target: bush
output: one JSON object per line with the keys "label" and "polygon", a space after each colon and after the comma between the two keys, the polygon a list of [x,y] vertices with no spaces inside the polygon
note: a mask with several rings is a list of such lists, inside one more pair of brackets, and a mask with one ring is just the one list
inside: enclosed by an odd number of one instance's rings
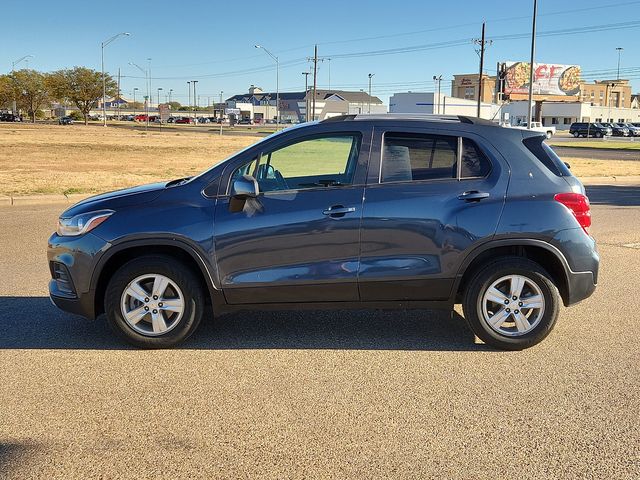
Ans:
{"label": "bush", "polygon": [[74,111],[76,110],[72,111],[67,115],[69,116],[75,121],[84,121],[84,118],[82,114],[78,111]]}

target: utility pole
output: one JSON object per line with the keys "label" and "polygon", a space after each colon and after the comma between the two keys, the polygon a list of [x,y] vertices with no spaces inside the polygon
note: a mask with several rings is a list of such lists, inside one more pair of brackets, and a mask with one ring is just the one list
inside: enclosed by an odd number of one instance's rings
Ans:
{"label": "utility pole", "polygon": [[192,82],[193,86],[193,90],[194,106],[194,125],[196,125],[198,104],[196,94],[196,85],[198,81],[197,80],[193,80]]}
{"label": "utility pole", "polygon": [[437,76],[433,75],[433,80],[437,82],[437,114],[440,114],[440,107],[441,99],[440,101],[441,85],[442,75]]}
{"label": "utility pole", "polygon": [[621,53],[624,49],[621,47],[617,47],[616,49],[618,52],[617,74],[617,79],[619,82],[620,78],[620,67]]}
{"label": "utility pole", "polygon": [[534,69],[535,51],[536,24],[537,10],[537,0],[534,0],[533,5],[532,27],[531,48],[530,68],[529,77],[528,109],[527,124],[527,128],[530,129],[532,128],[532,118],[533,96]]}
{"label": "utility pole", "polygon": [[371,112],[371,104],[372,84],[372,77],[376,74],[370,73],[368,75],[369,83],[368,96],[369,94],[368,103],[368,114],[372,113]]}
{"label": "utility pole", "polygon": [[330,68],[331,62],[331,58],[326,58],[326,59],[328,63],[328,90],[332,91],[331,90],[331,66]]}
{"label": "utility pole", "polygon": [[120,101],[121,93],[120,95],[121,76],[121,72],[120,68],[118,68],[118,72],[117,91],[116,101],[117,103],[116,107],[117,109],[117,115],[119,121],[120,119]]}
{"label": "utility pole", "polygon": [[303,73],[301,74],[305,76],[305,122],[309,121],[308,120],[309,109],[308,94],[308,77],[310,73],[311,72],[301,72]]}
{"label": "utility pole", "polygon": [[485,48],[487,44],[491,45],[492,41],[485,41],[485,29],[486,25],[483,20],[481,38],[481,40],[475,39],[474,43],[480,46],[479,54],[480,56],[479,72],[478,87],[477,110],[477,117],[481,117],[481,107],[483,88],[483,80],[484,60]]}
{"label": "utility pole", "polygon": [[150,104],[149,107],[150,109],[152,106],[152,87],[151,66],[151,58],[147,58],[148,64],[148,92]]}
{"label": "utility pole", "polygon": [[314,57],[313,61],[314,65],[313,74],[313,87],[312,108],[312,121],[315,120],[316,102],[317,75],[318,52],[317,43],[314,47]]}
{"label": "utility pole", "polygon": [[220,133],[221,137],[223,133],[223,128],[224,112],[222,104],[223,104],[223,91],[220,91]]}

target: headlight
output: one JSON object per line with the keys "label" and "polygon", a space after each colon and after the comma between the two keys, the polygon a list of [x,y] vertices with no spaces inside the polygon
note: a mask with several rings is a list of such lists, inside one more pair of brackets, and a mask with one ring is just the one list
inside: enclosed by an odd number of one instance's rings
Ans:
{"label": "headlight", "polygon": [[57,230],[57,234],[61,236],[78,236],[86,233],[92,230],[109,218],[115,211],[110,210],[99,210],[101,211],[96,211],[84,213],[68,218],[59,218]]}

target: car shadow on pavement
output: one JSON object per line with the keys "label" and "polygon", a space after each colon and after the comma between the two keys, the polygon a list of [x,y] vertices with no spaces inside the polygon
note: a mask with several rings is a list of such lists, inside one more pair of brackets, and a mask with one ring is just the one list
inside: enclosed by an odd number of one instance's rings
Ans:
{"label": "car shadow on pavement", "polygon": [[[474,344],[474,336],[460,315],[443,311],[414,310],[410,311],[302,311],[272,312],[262,311],[227,314],[213,319],[210,311],[194,335],[178,348],[219,350],[230,349],[343,349],[366,350],[415,350],[478,351],[489,350],[483,344]],[[60,311],[45,297],[0,297],[0,349],[86,349],[109,350],[133,349],[111,332],[103,317],[92,321]]]}
{"label": "car shadow on pavement", "polygon": [[640,186],[628,185],[589,185],[586,188],[590,203],[594,205],[632,206],[640,206]]}

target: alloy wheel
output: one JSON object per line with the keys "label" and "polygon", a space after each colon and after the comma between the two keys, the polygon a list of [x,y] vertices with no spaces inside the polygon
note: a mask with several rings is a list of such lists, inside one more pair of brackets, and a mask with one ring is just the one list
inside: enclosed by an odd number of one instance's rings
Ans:
{"label": "alloy wheel", "polygon": [[146,274],[136,278],[130,282],[124,290],[121,297],[121,309],[124,320],[135,332],[147,336],[157,336],[165,334],[177,326],[183,315],[185,308],[184,296],[177,284],[167,277],[159,274]]}

